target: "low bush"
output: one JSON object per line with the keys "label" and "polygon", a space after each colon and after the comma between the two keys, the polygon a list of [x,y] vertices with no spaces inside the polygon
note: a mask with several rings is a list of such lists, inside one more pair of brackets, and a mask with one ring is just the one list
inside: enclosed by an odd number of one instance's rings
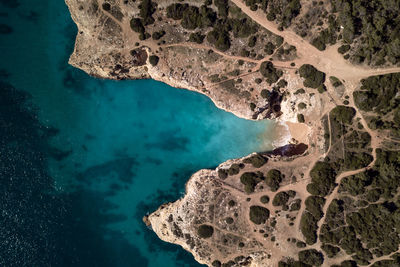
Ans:
{"label": "low bush", "polygon": [[332,85],[336,88],[343,85],[343,84],[337,77],[331,76],[329,78]]}
{"label": "low bush", "polygon": [[300,123],[304,123],[305,122],[305,118],[303,114],[298,114],[297,117],[298,122]]}
{"label": "low bush", "polygon": [[277,193],[273,199],[272,204],[275,206],[281,206],[286,205],[289,199],[289,195],[285,192],[284,191]]}
{"label": "low bush", "polygon": [[204,224],[199,226],[197,232],[199,237],[204,238],[209,238],[213,235],[214,229],[213,227],[209,225]]}
{"label": "low bush", "polygon": [[260,67],[260,72],[266,79],[269,84],[271,84],[277,82],[282,75],[282,72],[278,71],[274,66],[272,62],[268,61],[266,61],[262,63]]}
{"label": "low bush", "polygon": [[290,211],[296,211],[300,210],[301,206],[301,199],[297,199],[293,201],[290,205]]}
{"label": "low bush", "polygon": [[338,247],[327,244],[323,244],[321,247],[321,248],[325,253],[328,257],[328,258],[332,258],[336,256],[340,251],[340,248]]}
{"label": "low bush", "polygon": [[138,33],[140,33],[144,34],[145,30],[145,29],[141,20],[142,19],[136,18],[132,18],[130,22],[130,26],[132,30]]}
{"label": "low bush", "polygon": [[315,219],[320,220],[323,216],[323,207],[325,203],[325,199],[323,197],[315,196],[310,196],[305,200],[306,210],[309,212],[313,215]]}
{"label": "low bush", "polygon": [[200,33],[201,32],[197,32],[195,33],[191,33],[189,37],[189,41],[192,42],[198,43],[199,44],[203,43],[205,37],[206,36]]}
{"label": "low bush", "polygon": [[253,167],[258,168],[262,167],[264,165],[268,162],[268,159],[259,154],[255,154],[250,157],[245,159],[244,162],[247,163],[251,163]]}
{"label": "low bush", "polygon": [[269,196],[265,195],[264,195],[260,198],[260,202],[264,204],[265,204],[269,203],[270,199]]}
{"label": "low bush", "polygon": [[318,161],[312,169],[310,173],[311,179],[311,183],[307,185],[307,191],[313,195],[321,196],[323,197],[329,194],[333,188],[335,184],[336,173],[335,169],[331,165],[331,164],[326,162]]}
{"label": "low bush", "polygon": [[166,33],[164,30],[159,30],[161,31],[155,32],[152,34],[152,37],[154,40],[158,40],[162,38]]}
{"label": "low bush", "polygon": [[262,181],[264,178],[262,173],[260,172],[246,172],[242,174],[240,178],[241,183],[244,184],[245,188],[245,192],[249,194],[254,192],[254,190],[258,183]]}
{"label": "low bush", "polygon": [[159,57],[155,55],[151,55],[149,58],[149,61],[152,66],[156,66],[157,65],[159,61]]}
{"label": "low bush", "polygon": [[223,180],[227,178],[228,176],[228,171],[225,169],[218,169],[218,174],[219,178]]}
{"label": "low bush", "polygon": [[240,171],[240,167],[239,165],[234,163],[235,164],[232,164],[228,170],[228,175],[235,175],[239,173]]}
{"label": "low bush", "polygon": [[268,220],[270,213],[268,209],[264,207],[258,206],[251,206],[250,208],[249,217],[250,215],[250,220],[255,224],[263,224]]}
{"label": "low bush", "polygon": [[348,125],[352,123],[353,119],[356,114],[356,110],[355,109],[351,107],[342,106],[338,106],[333,109],[332,109],[330,113],[331,119],[335,120],[336,122],[341,123],[348,124]]}
{"label": "low bush", "polygon": [[279,189],[280,184],[282,181],[282,175],[280,171],[275,169],[271,169],[271,171],[270,169],[266,175],[265,182],[270,188],[274,193],[276,191]]}
{"label": "low bush", "polygon": [[318,221],[319,220],[315,219],[313,215],[307,211],[304,211],[300,220],[300,230],[304,236],[305,242],[309,245],[315,244],[317,240],[317,236],[318,224],[317,226]]}
{"label": "low bush", "polygon": [[303,250],[299,252],[298,257],[299,255],[299,260],[303,262],[312,266],[320,266],[322,265],[324,261],[323,254],[315,249],[310,249],[308,250]]}
{"label": "low bush", "polygon": [[351,45],[342,45],[338,48],[338,52],[342,54],[344,54],[349,51],[351,47],[349,46]]}
{"label": "low bush", "polygon": [[313,88],[317,88],[322,85],[325,81],[325,73],[322,72],[318,70],[313,66],[309,64],[303,64],[299,69],[299,73],[301,77],[305,79],[303,83],[305,87]]}

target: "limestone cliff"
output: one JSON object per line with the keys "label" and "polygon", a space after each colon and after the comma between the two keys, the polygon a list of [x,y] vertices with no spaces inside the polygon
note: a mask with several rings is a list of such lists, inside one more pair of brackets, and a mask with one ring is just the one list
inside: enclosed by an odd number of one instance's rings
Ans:
{"label": "limestone cliff", "polygon": [[[181,26],[179,21],[169,18],[166,11],[168,2],[160,1],[151,2],[157,7],[151,18],[158,18],[153,24],[146,26],[146,34],[153,32],[154,37],[144,37],[132,30],[131,24],[132,18],[140,16],[140,3],[132,1],[102,0],[66,0],[73,19],[78,27],[78,32],[74,51],[70,58],[70,64],[83,70],[93,76],[110,79],[139,79],[152,78],[179,88],[183,88],[199,92],[210,97],[217,106],[244,118],[251,119],[274,118],[281,116],[280,103],[286,91],[295,85],[284,81],[289,78],[290,74],[294,74],[295,69],[289,65],[289,59],[295,59],[295,50],[283,50],[286,54],[267,55],[264,51],[264,46],[266,42],[282,48],[290,47],[282,38],[259,26],[238,10],[236,15],[231,18],[240,21],[247,20],[248,25],[254,28],[253,32],[259,37],[254,46],[253,51],[259,51],[247,57],[243,55],[243,45],[248,42],[247,37],[238,37],[232,40],[230,49],[223,52],[205,40],[201,44],[189,41],[189,35],[200,31],[188,30]],[[282,82],[274,87],[279,80],[267,81],[260,71],[261,64],[270,58],[279,60],[279,70]],[[152,56],[157,58],[157,64],[149,63]],[[154,35],[162,31],[162,38]],[[215,6],[210,6],[210,10],[218,10]],[[197,2],[190,3],[199,6]]]}
{"label": "limestone cliff", "polygon": [[[338,189],[343,178],[363,175],[376,164],[378,148],[397,147],[387,127],[394,124],[389,121],[378,121],[380,115],[372,116],[371,101],[365,98],[365,94],[378,91],[373,87],[369,93],[360,88],[366,77],[400,72],[399,68],[374,69],[348,63],[337,50],[338,45],[332,45],[321,51],[309,43],[307,34],[305,39],[296,33],[299,29],[283,23],[294,12],[298,12],[301,6],[312,8],[310,1],[261,1],[256,3],[239,0],[189,1],[137,0],[65,0],[78,27],[75,48],[69,63],[93,76],[110,79],[155,79],[177,87],[191,90],[207,95],[220,108],[247,119],[276,119],[288,123],[292,139],[284,139],[282,146],[269,154],[256,154],[223,163],[214,170],[202,170],[194,174],[187,183],[185,196],[176,202],[163,205],[156,211],[144,219],[162,240],[178,244],[192,253],[199,262],[212,266],[294,266],[327,265],[365,263],[363,256],[368,257],[367,263],[386,259],[381,250],[374,250],[375,256],[360,245],[351,247],[348,240],[339,243],[344,234],[332,228],[344,223],[345,211],[340,205],[345,205],[351,211],[358,210],[364,202],[356,201]],[[313,18],[305,9],[296,25],[307,25],[320,18],[323,28],[332,17],[323,15]],[[389,119],[397,120],[398,93],[390,86],[391,105],[387,114]],[[369,104],[356,102],[352,95],[356,90],[365,101]],[[346,232],[346,238],[352,238],[352,243],[361,244],[357,236]],[[326,1],[319,1],[317,11],[330,7]],[[394,81],[392,76],[384,81]],[[360,112],[357,106],[362,106],[364,110]],[[380,127],[379,134],[374,130]]]}

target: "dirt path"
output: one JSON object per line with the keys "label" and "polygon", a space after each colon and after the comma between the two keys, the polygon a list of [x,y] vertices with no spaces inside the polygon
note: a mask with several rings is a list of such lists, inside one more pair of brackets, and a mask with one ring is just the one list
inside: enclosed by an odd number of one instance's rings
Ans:
{"label": "dirt path", "polygon": [[[321,226],[325,222],[325,217],[328,208],[332,202],[337,196],[340,183],[343,178],[361,173],[374,166],[377,158],[376,151],[380,144],[380,140],[376,132],[370,129],[366,121],[362,115],[358,111],[360,121],[359,122],[363,125],[364,129],[371,137],[371,146],[372,150],[371,154],[374,160],[366,167],[360,169],[349,171],[344,172],[340,174],[340,175],[336,177],[336,182],[338,185],[330,195],[326,199],[325,206],[324,204],[323,211],[324,217],[319,221],[318,226],[318,231],[317,233],[319,237]],[[350,93],[349,103],[350,102],[349,106],[351,106],[357,110],[356,105],[355,107],[354,99]],[[354,87],[349,90],[353,91],[357,88]],[[330,136],[332,136],[331,130],[330,131]],[[330,127],[329,125],[329,129],[332,129]]]}
{"label": "dirt path", "polygon": [[324,72],[329,76],[334,76],[339,77],[345,80],[351,79],[355,79],[359,80],[368,76],[385,74],[397,72],[400,72],[400,67],[377,69],[373,69],[366,67],[353,65],[348,61],[344,59],[342,55],[337,52],[337,46],[332,46],[323,51],[318,50],[318,49],[292,31],[288,30],[279,31],[276,23],[268,20],[265,13],[261,10],[255,11],[250,10],[242,0],[230,0],[247,15],[260,25],[273,33],[281,36],[290,44],[296,46],[299,59],[295,60],[296,65],[299,66],[306,63],[314,65],[315,67]]}
{"label": "dirt path", "polygon": [[[189,43],[177,43],[173,44],[167,44],[159,46],[162,48],[175,47],[184,47],[202,49],[207,50],[211,50],[217,54],[221,55],[225,58],[227,58],[235,60],[242,60],[246,62],[256,63],[258,65],[252,69],[254,70],[252,71],[258,70],[262,62],[268,61],[268,59],[264,58],[258,60],[247,57],[236,56],[227,54],[213,47],[201,44]],[[290,65],[291,62],[283,61],[274,61],[274,66],[278,68],[289,69],[297,69],[297,68]]]}
{"label": "dirt path", "polygon": [[[345,93],[350,97],[348,106],[353,107],[357,110],[358,117],[365,130],[370,134],[373,161],[367,167],[355,170],[347,171],[340,173],[336,178],[336,183],[339,185],[343,178],[360,173],[374,166],[376,159],[376,150],[380,145],[384,138],[380,138],[377,133],[371,130],[363,117],[356,108],[352,94],[358,87],[361,79],[371,76],[400,72],[400,67],[382,68],[373,69],[369,67],[352,65],[349,61],[345,60],[341,54],[337,52],[337,46],[332,46],[323,51],[319,50],[294,32],[290,30],[279,31],[276,23],[267,19],[265,13],[261,10],[253,11],[241,0],[230,0],[244,13],[261,26],[271,32],[284,38],[286,42],[296,47],[298,58],[289,62],[277,61],[273,61],[275,67],[286,69],[295,69],[304,64],[311,64],[321,71],[326,72],[327,77],[334,76],[343,81],[346,89]],[[306,159],[308,165],[303,178],[298,182],[291,184],[283,185],[279,191],[286,190],[295,190],[300,195],[303,202],[294,223],[294,228],[299,229],[301,217],[305,209],[304,201],[310,195],[306,189],[307,184],[311,178],[309,174],[315,163],[323,157],[326,157],[334,144],[332,144],[332,132],[329,112],[333,106],[323,108],[325,109],[321,112],[328,115],[328,120],[330,136],[329,141],[329,146],[326,152],[322,154],[316,152],[302,159],[295,159],[300,161]],[[171,44],[167,44],[158,46],[153,41],[140,41],[154,51],[160,48],[183,47],[195,49],[211,50],[226,59],[237,60],[256,64],[250,73],[245,73],[233,78],[216,83],[215,85],[234,79],[250,75],[258,71],[261,63],[269,59],[265,58],[258,60],[247,57],[236,56],[220,51],[213,47],[203,44],[199,44],[187,42]],[[106,12],[103,13],[114,22],[121,27],[124,41],[127,46],[127,52],[137,40],[131,33],[129,22],[125,21],[122,23]],[[318,229],[317,234],[319,237],[321,226],[325,221],[325,217],[328,208],[334,199],[338,197],[338,192],[339,186],[337,186],[327,198],[323,210],[324,217],[318,223]],[[231,191],[241,198],[246,199],[248,196],[245,192],[233,186],[223,182],[221,187],[225,190]],[[329,85],[327,94],[335,106],[340,105],[342,101],[341,97],[337,95],[334,87]],[[244,204],[248,206],[260,198],[266,192],[260,192],[252,195],[252,202]],[[248,241],[253,239],[264,244],[264,239],[253,233],[248,236]],[[214,213],[213,227],[224,233],[235,234],[227,230],[218,228]],[[319,238],[317,243],[310,247],[319,248],[321,244]],[[301,232],[298,230],[296,238],[301,239]],[[270,202],[267,206],[272,211],[274,210]],[[276,253],[280,253],[279,249],[270,248]],[[294,61],[296,68],[290,65]],[[385,259],[389,256],[387,256],[378,259]],[[100,0],[100,5],[104,1]]]}

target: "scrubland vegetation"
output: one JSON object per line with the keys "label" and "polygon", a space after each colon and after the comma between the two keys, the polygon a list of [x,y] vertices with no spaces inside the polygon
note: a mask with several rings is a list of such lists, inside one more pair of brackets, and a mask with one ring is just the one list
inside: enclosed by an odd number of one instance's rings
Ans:
{"label": "scrubland vegetation", "polygon": [[389,130],[391,134],[397,137],[400,137],[400,102],[398,95],[400,90],[399,86],[400,82],[400,74],[396,73],[397,74],[391,74],[379,76],[373,76],[366,79],[362,80],[362,85],[359,91],[353,93],[356,106],[363,111],[368,112],[373,112],[373,115],[368,116],[368,126],[372,129],[385,130]]}

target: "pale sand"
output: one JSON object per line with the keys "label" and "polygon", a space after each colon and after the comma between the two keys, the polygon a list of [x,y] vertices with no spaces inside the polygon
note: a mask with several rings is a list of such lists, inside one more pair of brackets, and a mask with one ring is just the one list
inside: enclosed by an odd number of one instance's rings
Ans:
{"label": "pale sand", "polygon": [[309,135],[311,131],[310,127],[303,123],[297,123],[289,122],[285,122],[286,126],[287,125],[291,138],[293,139],[299,143],[309,144]]}
{"label": "pale sand", "polygon": [[289,144],[294,144],[303,143],[309,145],[309,134],[311,129],[306,124],[300,123],[286,122],[278,121],[275,127],[273,136],[273,140],[274,140],[272,144],[274,148],[277,148]]}

